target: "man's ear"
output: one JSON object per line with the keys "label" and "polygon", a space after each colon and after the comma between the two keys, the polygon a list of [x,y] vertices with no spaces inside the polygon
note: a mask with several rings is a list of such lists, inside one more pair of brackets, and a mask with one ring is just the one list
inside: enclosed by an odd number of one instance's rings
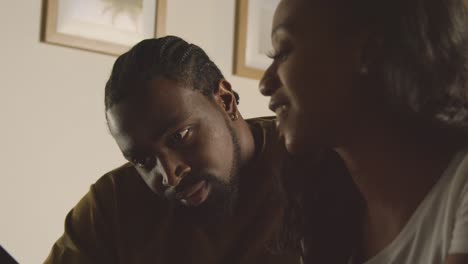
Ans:
{"label": "man's ear", "polygon": [[218,104],[222,107],[225,112],[229,114],[236,113],[237,111],[237,107],[235,95],[233,93],[231,84],[227,81],[223,79],[219,81],[218,85],[218,89],[216,93],[215,94],[215,98]]}

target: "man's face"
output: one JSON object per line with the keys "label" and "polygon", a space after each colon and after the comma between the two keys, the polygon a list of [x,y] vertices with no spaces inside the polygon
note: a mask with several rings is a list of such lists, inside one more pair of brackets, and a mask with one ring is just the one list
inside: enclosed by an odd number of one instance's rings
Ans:
{"label": "man's face", "polygon": [[188,207],[196,207],[196,210],[212,210],[216,207],[223,207],[230,204],[237,191],[237,182],[236,177],[240,152],[238,141],[220,101],[214,96],[209,98],[197,91],[184,87],[177,82],[163,79],[157,79],[150,82],[148,88],[113,106],[106,112],[110,131],[117,143],[125,158],[133,164],[145,182],[154,193],[162,195],[169,199],[176,199]]}

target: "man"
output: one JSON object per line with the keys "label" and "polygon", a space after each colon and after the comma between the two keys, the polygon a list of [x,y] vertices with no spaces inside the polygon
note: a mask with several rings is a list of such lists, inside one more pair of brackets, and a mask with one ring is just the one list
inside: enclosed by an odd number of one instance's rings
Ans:
{"label": "man", "polygon": [[237,109],[238,97],[216,66],[200,48],[177,37],[170,36],[142,41],[116,60],[105,90],[106,119],[111,133],[129,163],[105,175],[92,186],[89,192],[67,215],[64,234],[54,245],[46,263],[268,263],[299,264],[299,250],[286,250],[273,254],[272,246],[282,230],[283,217],[287,200],[281,186],[285,172],[300,182],[305,167],[283,163],[286,155],[275,129],[274,120],[266,118],[244,120]]}

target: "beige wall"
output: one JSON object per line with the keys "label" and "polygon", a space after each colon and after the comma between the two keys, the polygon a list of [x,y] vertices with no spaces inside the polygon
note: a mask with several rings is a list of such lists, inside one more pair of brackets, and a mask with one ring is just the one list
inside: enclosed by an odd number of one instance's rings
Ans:
{"label": "beige wall", "polygon": [[[2,167],[0,178],[0,244],[13,254],[20,263],[40,263],[45,259],[52,244],[63,231],[63,221],[66,214],[99,176],[122,163],[123,159],[107,131],[103,111],[103,87],[115,57],[39,43],[41,0],[20,0],[10,1],[2,0],[0,4],[0,30],[1,34],[0,51],[0,160]],[[267,101],[258,94],[256,81],[232,76],[232,59],[235,0],[168,0],[167,33],[181,36],[203,47],[223,71],[241,95],[241,111],[248,117],[270,114],[266,107]]]}

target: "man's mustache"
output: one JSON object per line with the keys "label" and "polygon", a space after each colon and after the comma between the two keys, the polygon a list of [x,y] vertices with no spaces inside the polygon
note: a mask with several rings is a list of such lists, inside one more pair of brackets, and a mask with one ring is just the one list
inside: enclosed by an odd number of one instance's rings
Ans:
{"label": "man's mustache", "polygon": [[186,176],[185,176],[180,183],[176,186],[171,186],[167,187],[164,191],[164,195],[167,199],[174,200],[176,199],[176,194],[202,181],[206,181],[208,183],[218,180],[215,176],[208,174],[191,174]]}

